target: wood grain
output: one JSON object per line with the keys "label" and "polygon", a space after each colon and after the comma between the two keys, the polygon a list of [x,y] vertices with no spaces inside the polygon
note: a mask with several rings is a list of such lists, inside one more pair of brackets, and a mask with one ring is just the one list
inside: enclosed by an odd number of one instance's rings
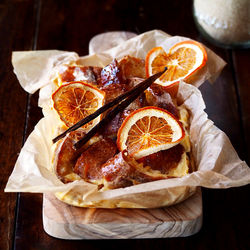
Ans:
{"label": "wood grain", "polygon": [[227,134],[231,142],[236,149],[241,159],[245,160],[244,147],[243,138],[241,132],[240,117],[238,112],[237,99],[237,92],[235,88],[229,57],[227,53],[223,55],[224,60],[228,63],[222,72],[220,76],[212,85],[208,82],[205,82],[200,88],[202,95],[206,105],[205,111],[207,112],[208,116],[215,124],[219,128]]}
{"label": "wood grain", "polygon": [[47,2],[43,1],[41,5],[41,20],[39,28],[39,36],[37,42],[37,49],[54,49],[75,51],[81,55],[85,55],[88,54],[88,45],[91,38],[96,35],[105,31],[122,30],[127,30],[125,24],[128,19],[132,23],[136,17],[137,12],[136,5],[137,1],[128,1],[131,3],[126,3],[126,1],[115,1],[111,0],[103,1],[80,1],[76,0],[66,1],[59,1],[48,0]]}
{"label": "wood grain", "polygon": [[[0,232],[1,238],[0,245],[0,249],[10,249],[12,246],[13,233],[15,229],[15,211],[17,194],[3,193],[6,184],[9,176],[11,173],[19,152],[22,146],[25,123],[27,100],[27,95],[20,86],[12,70],[11,61],[11,53],[15,50],[28,50],[32,48],[32,40],[34,29],[33,21],[35,17],[33,6],[34,1],[1,1],[0,8],[0,59],[1,63],[0,78],[0,149],[1,147],[0,160],[1,171],[0,180]],[[24,28],[27,32],[23,32]],[[18,14],[16,11],[18,8]]]}
{"label": "wood grain", "polygon": [[67,239],[117,239],[152,238],[181,237],[188,236],[196,233],[200,230],[202,223],[202,200],[200,188],[193,196],[183,202],[173,206],[155,209],[115,209],[79,208],[68,205],[60,201],[52,194],[45,194],[43,202],[43,223],[45,231],[50,235],[58,238]]}
{"label": "wood grain", "polygon": [[236,83],[238,90],[239,106],[239,110],[242,120],[242,132],[244,139],[245,155],[245,159],[250,165],[250,146],[249,141],[250,143],[250,134],[249,130],[250,126],[250,104],[249,100],[250,88],[250,73],[249,66],[250,50],[234,50],[233,53],[233,60],[235,71],[235,77]]}

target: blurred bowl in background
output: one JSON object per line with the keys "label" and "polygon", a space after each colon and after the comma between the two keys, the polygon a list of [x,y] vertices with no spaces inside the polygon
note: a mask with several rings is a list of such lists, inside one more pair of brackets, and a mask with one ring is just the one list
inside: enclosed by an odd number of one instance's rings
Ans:
{"label": "blurred bowl in background", "polygon": [[193,0],[193,13],[196,25],[200,32],[207,40],[216,45],[220,47],[229,48],[250,48],[250,0]]}

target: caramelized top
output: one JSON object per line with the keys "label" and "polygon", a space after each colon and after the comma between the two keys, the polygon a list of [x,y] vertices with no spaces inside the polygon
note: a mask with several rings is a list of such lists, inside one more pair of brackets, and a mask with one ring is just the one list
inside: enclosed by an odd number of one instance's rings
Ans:
{"label": "caramelized top", "polygon": [[103,68],[98,67],[86,66],[64,66],[59,73],[60,78],[62,82],[82,81],[84,81],[89,83],[93,83],[97,85],[99,84],[100,80],[100,73],[102,69]]}
{"label": "caramelized top", "polygon": [[74,143],[81,138],[84,134],[80,131],[75,131],[73,132],[72,132],[65,138],[63,142],[60,146],[56,161],[57,161],[56,165],[56,169],[57,176],[65,183],[73,181],[66,176],[68,176],[73,173],[73,168],[79,156],[78,152],[76,152],[73,146]]}
{"label": "caramelized top", "polygon": [[81,155],[78,159],[74,167],[74,172],[81,176],[85,181],[96,180],[102,178],[101,172],[100,169],[102,165],[115,155],[115,154],[117,150],[116,145],[112,140],[107,138],[108,139],[103,139],[93,144],[81,154]]}
{"label": "caramelized top", "polygon": [[167,150],[163,150],[153,154],[146,156],[139,160],[139,162],[142,162],[144,166],[148,166],[152,169],[154,170],[158,170],[163,174],[168,174],[168,173],[171,169],[176,168],[179,163],[181,160],[182,155],[184,152],[184,147],[180,144],[177,145]]}
{"label": "caramelized top", "polygon": [[122,72],[119,67],[118,63],[116,59],[115,58],[112,62],[102,69],[101,74],[101,81],[104,88],[112,84],[120,84],[124,83],[125,79],[123,76]]}
{"label": "caramelized top", "polygon": [[[170,96],[163,87],[157,84],[152,84],[150,88],[119,114],[101,131],[101,135],[106,137],[85,148],[80,157],[76,154],[73,148],[73,143],[77,136],[77,132],[71,132],[69,136],[62,145],[59,153],[56,170],[59,177],[64,182],[68,182],[67,175],[73,173],[77,174],[86,181],[91,182],[105,183],[106,187],[110,188],[116,188],[125,187],[140,183],[166,178],[169,171],[177,167],[185,150],[183,146],[179,144],[172,148],[149,155],[141,159],[136,160],[122,152],[118,154],[116,144],[106,136],[115,139],[117,132],[125,118],[133,111],[140,108],[151,105],[166,109],[179,119],[179,113]],[[106,93],[105,100],[108,102],[130,89],[140,82],[145,76],[144,60],[127,56],[118,62],[114,60],[108,65],[102,69],[98,67],[72,66],[68,66],[64,71],[60,72],[60,77],[63,82],[77,81],[87,81],[95,85]]]}

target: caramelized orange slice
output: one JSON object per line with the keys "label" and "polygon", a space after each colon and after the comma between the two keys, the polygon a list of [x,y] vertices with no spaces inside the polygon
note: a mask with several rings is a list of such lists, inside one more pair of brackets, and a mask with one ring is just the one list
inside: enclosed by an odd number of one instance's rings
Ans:
{"label": "caramelized orange slice", "polygon": [[156,73],[162,71],[166,66],[169,69],[158,79],[155,82],[163,86],[170,86],[180,81],[186,79],[190,76],[196,71],[201,68],[206,64],[207,59],[207,55],[206,51],[203,46],[199,43],[194,41],[185,41],[176,44],[170,49],[168,55],[162,47],[156,47],[149,51],[146,57],[146,73],[148,77]]}
{"label": "caramelized orange slice", "polygon": [[120,151],[127,150],[130,155],[137,159],[141,158],[148,155],[155,153],[159,151],[168,149],[176,145],[184,138],[185,134],[184,130],[179,122],[172,114],[165,110],[157,107],[144,107],[133,112],[125,119],[118,131],[117,140],[117,146]]}
{"label": "caramelized orange slice", "polygon": [[[63,85],[60,87],[53,93],[52,98],[54,102],[54,107],[58,114],[61,120],[69,127],[73,125],[82,119],[94,112],[104,104],[105,93],[89,84],[81,82],[71,82],[71,83]],[[93,125],[100,121],[100,116],[93,121],[83,126],[84,128],[88,128]]]}

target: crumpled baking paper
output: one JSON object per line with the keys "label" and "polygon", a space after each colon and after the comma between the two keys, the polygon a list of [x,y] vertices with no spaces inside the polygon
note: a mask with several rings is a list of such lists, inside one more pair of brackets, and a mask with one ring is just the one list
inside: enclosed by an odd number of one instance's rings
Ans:
{"label": "crumpled baking paper", "polygon": [[[172,36],[158,30],[154,30],[142,34],[122,43],[115,47],[101,53],[80,57],[76,53],[61,51],[36,51],[14,52],[12,60],[15,72],[21,85],[27,92],[33,93],[40,88],[39,101],[39,106],[43,108],[44,117],[39,121],[23,146],[12,173],[5,188],[5,192],[71,192],[75,189],[76,197],[81,199],[82,204],[94,204],[98,207],[98,202],[105,201],[110,203],[120,201],[118,206],[131,207],[154,207],[176,203],[180,197],[175,198],[175,190],[195,187],[200,186],[210,188],[227,188],[245,185],[250,183],[250,170],[246,163],[240,160],[237,154],[225,133],[216,127],[204,111],[205,105],[201,94],[197,87],[201,85],[204,81],[218,75],[225,65],[224,61],[207,48],[208,60],[206,65],[192,80],[192,85],[181,81],[177,98],[190,112],[190,136],[193,157],[198,170],[183,177],[156,181],[118,189],[101,192],[97,190],[96,185],[87,183],[82,180],[64,184],[57,178],[52,166],[53,150],[52,140],[58,132],[58,128],[61,124],[52,110],[52,102],[51,95],[57,87],[52,80],[61,65],[76,61],[84,65],[99,66],[104,66],[111,62],[113,58],[119,59],[126,55],[144,58],[149,50],[157,46],[162,46],[166,51],[177,42],[190,39],[184,37]],[[165,203],[157,203],[157,199],[171,200]]]}

